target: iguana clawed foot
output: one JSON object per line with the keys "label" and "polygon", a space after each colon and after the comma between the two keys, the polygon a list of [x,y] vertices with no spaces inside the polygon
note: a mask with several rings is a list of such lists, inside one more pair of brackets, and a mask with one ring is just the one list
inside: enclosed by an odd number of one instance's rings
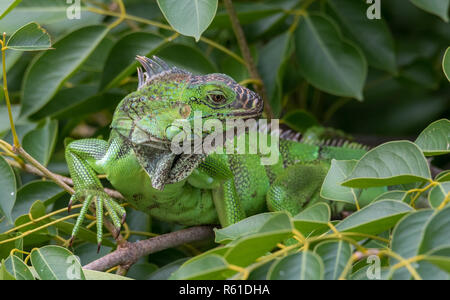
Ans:
{"label": "iguana clawed foot", "polygon": [[93,189],[89,190],[84,190],[78,191],[71,197],[68,208],[69,212],[74,203],[84,198],[84,201],[72,232],[72,236],[68,245],[71,246],[75,237],[79,230],[83,222],[88,209],[92,202],[94,201],[96,209],[97,227],[97,234],[98,252],[99,252],[103,234],[103,214],[105,207],[113,223],[116,230],[114,238],[117,238],[120,233],[120,229],[125,220],[126,214],[125,209],[121,206],[112,198],[102,190]]}

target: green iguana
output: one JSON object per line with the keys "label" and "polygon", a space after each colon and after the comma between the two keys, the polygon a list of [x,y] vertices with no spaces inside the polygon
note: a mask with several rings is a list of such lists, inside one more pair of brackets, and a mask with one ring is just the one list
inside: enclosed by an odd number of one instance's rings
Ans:
{"label": "green iguana", "polygon": [[[138,89],[124,98],[116,108],[111,126],[112,130],[108,141],[97,139],[76,140],[67,145],[65,155],[76,193],[71,197],[69,207],[78,200],[85,199],[79,216],[73,229],[71,243],[76,235],[92,202],[96,204],[97,222],[97,240],[101,246],[103,217],[105,207],[118,232],[125,219],[125,210],[104,191],[97,174],[105,174],[112,186],[120,192],[131,206],[161,220],[185,225],[218,224],[225,226],[235,223],[248,216],[267,211],[285,210],[295,215],[308,205],[322,200],[319,195],[321,185],[329,167],[331,159],[359,159],[365,152],[364,148],[353,144],[339,145],[300,142],[292,133],[281,133],[276,163],[271,165],[261,163],[261,154],[221,154],[216,152],[199,154],[175,153],[170,148],[171,141],[184,130],[174,125],[178,119],[193,124],[196,120],[196,112],[201,112],[201,123],[213,119],[223,121],[235,119],[247,119],[260,116],[263,110],[263,102],[256,93],[240,85],[225,74],[194,75],[184,70],[170,66],[157,57],[149,58],[138,56],[138,60],[144,69],[138,68]],[[190,143],[197,138],[203,139],[212,131],[207,129],[203,132],[196,132],[194,138],[186,136],[184,143]],[[256,129],[258,139],[273,134]],[[244,132],[232,141],[233,146],[239,137],[247,139],[249,132]]]}

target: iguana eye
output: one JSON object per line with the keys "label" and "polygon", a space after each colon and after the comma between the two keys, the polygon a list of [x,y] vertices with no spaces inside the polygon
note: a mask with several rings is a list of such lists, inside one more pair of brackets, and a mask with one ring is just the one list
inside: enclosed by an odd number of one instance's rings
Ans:
{"label": "iguana eye", "polygon": [[225,102],[226,99],[224,95],[220,94],[210,94],[212,95],[208,95],[208,96],[212,102],[217,103],[215,104],[219,104]]}

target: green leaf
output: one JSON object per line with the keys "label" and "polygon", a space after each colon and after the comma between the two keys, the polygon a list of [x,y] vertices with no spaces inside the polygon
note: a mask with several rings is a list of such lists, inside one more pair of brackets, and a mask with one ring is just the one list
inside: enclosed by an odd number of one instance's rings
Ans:
{"label": "green leaf", "polygon": [[79,68],[100,43],[108,31],[108,27],[97,25],[99,26],[87,26],[70,33],[54,44],[55,50],[44,52],[33,62],[27,71],[24,79],[23,90],[23,102],[21,113],[22,116],[27,116],[35,112],[48,103],[57,92],[65,81]]}
{"label": "green leaf", "polygon": [[248,280],[267,280],[267,276],[270,269],[275,260],[270,260],[270,261],[252,270],[249,275]]}
{"label": "green leaf", "polygon": [[[23,53],[18,51],[13,51],[6,54],[6,70],[7,74],[12,68],[19,60],[22,57]],[[0,123],[0,131],[1,133],[4,129],[3,121],[7,121],[8,123],[8,128],[10,127],[8,118],[3,118],[4,111],[6,110],[6,106],[1,106],[0,109],[0,115],[2,119],[3,122]],[[20,105],[14,105],[13,103],[12,108],[13,112],[13,116],[17,115],[16,111],[18,110]],[[4,78],[3,77],[3,72],[0,72],[0,79]],[[2,63],[0,59],[0,67],[2,70]],[[0,100],[2,98],[1,94],[0,96]]]}
{"label": "green leaf", "polygon": [[438,79],[436,75],[436,72],[432,65],[429,61],[423,60],[417,60],[411,64],[402,68],[400,72],[400,79],[405,82],[412,87],[413,86],[419,86],[423,87],[427,89],[434,90],[438,88],[439,84]]}
{"label": "green leaf", "polygon": [[385,191],[385,187],[377,187],[364,190],[346,187],[342,186],[340,183],[346,179],[351,173],[357,163],[355,160],[337,160],[333,159],[331,162],[331,166],[323,183],[320,193],[321,197],[335,201],[339,201],[355,205],[357,207],[361,208],[369,203]]}
{"label": "green leaf", "polygon": [[256,233],[260,231],[264,224],[268,222],[271,219],[280,214],[284,214],[286,213],[274,212],[270,212],[268,213],[263,213],[251,216],[231,225],[224,228],[218,229],[214,229],[215,233],[215,242],[225,244],[229,242],[237,239],[243,236],[252,234]]}
{"label": "green leaf", "polygon": [[83,270],[83,272],[86,278],[86,280],[132,280],[132,278],[130,278],[111,273],[102,272],[98,271],[90,270]]}
{"label": "green leaf", "polygon": [[15,249],[19,249],[22,250],[23,248],[23,238],[19,238],[19,239],[13,241],[5,242],[4,241],[17,236],[17,234],[11,233],[7,234],[0,234],[0,241],[4,243],[1,244],[0,251],[0,259],[6,259],[10,254],[11,250]]}
{"label": "green leaf", "polygon": [[5,159],[0,155],[0,191],[1,189],[0,198],[0,211],[6,218],[8,222],[13,222],[12,216],[12,212],[16,199],[16,182],[14,173],[12,169]]}
{"label": "green leaf", "polygon": [[[428,195],[428,199],[430,206],[434,208],[438,208],[450,193],[450,181],[445,181],[447,182],[439,182],[438,185],[433,187],[430,191]],[[450,202],[447,202],[447,206],[448,204]]]}
{"label": "green leaf", "polygon": [[[372,265],[367,265],[359,269],[351,275],[351,280],[370,280],[379,279],[377,278],[369,277],[368,274],[369,268],[373,269],[376,267]],[[379,280],[387,280],[388,278],[389,273],[390,269],[389,267],[381,267],[380,270],[380,275]],[[370,270],[371,274],[374,270]]]}
{"label": "green leaf", "polygon": [[143,263],[138,263],[133,265],[129,270],[126,275],[131,278],[139,280],[148,280],[151,278],[153,271],[154,273],[157,269],[158,271],[158,266],[154,264],[145,262]]}
{"label": "green leaf", "polygon": [[355,205],[358,207],[358,198],[361,191],[362,190],[345,187],[339,184],[349,176],[357,163],[357,161],[353,160],[346,160],[342,161],[333,159],[331,162],[331,166],[327,174],[321,189],[320,195],[324,198],[336,201],[341,201]]}
{"label": "green leaf", "polygon": [[193,47],[182,44],[172,43],[158,51],[157,55],[168,63],[177,67],[182,68],[195,74],[205,74],[212,73],[216,72],[216,68],[211,62],[204,54],[204,53],[198,50],[198,48]]}
{"label": "green leaf", "polygon": [[331,214],[330,207],[325,203],[317,203],[307,208],[295,216],[293,218],[294,227],[299,231],[305,236],[314,236],[326,232],[329,228],[328,223],[330,220]]}
{"label": "green leaf", "polygon": [[434,265],[438,267],[447,273],[450,273],[450,248],[445,248],[434,251],[425,256],[425,260],[432,263]]}
{"label": "green leaf", "polygon": [[14,255],[12,255],[7,258],[4,262],[6,270],[12,275],[13,275],[16,280],[34,280],[34,277],[28,266],[18,257]]}
{"label": "green leaf", "polygon": [[446,51],[444,55],[442,65],[444,73],[449,81],[450,81],[450,46]]}
{"label": "green leaf", "polygon": [[324,275],[324,266],[322,261],[320,257],[316,254],[312,252],[308,251],[303,251],[303,252],[292,254],[281,259],[273,264],[271,268],[267,277],[271,280],[319,280],[323,279]]}
{"label": "green leaf", "polygon": [[94,85],[87,85],[81,84],[73,87],[60,90],[47,104],[29,118],[36,119],[38,120],[47,117],[55,118],[61,120],[65,120],[74,116],[80,117],[84,115],[100,111],[107,108],[114,107],[114,109],[123,98],[124,94],[115,92],[105,92],[97,93],[98,87]]}
{"label": "green leaf", "polygon": [[341,241],[336,242],[334,241],[326,241],[317,245],[314,252],[320,256],[324,264],[325,273],[324,280],[336,280],[340,277],[352,255],[352,251],[351,246],[347,242]]}
{"label": "green leaf", "polygon": [[80,263],[76,257],[70,251],[65,248],[58,246],[49,245],[41,248],[35,249],[31,252],[31,261],[36,272],[41,280],[84,280],[85,276]]}
{"label": "green leaf", "polygon": [[367,5],[364,1],[342,0],[328,0],[328,4],[336,15],[345,32],[354,40],[355,40],[364,52],[370,66],[393,73],[397,71],[395,55],[394,40],[384,19],[368,19],[366,13],[367,9]]}
{"label": "green leaf", "polygon": [[[77,27],[84,26],[96,23],[100,23],[103,17],[101,15],[88,11],[88,8],[85,4],[78,1],[72,1],[72,4],[68,4],[68,2],[60,0],[22,0],[10,13],[0,20],[0,29],[10,35],[18,28],[27,23],[31,22],[35,22],[46,27],[51,33],[58,34],[70,30]],[[80,19],[68,19],[68,12],[76,5],[80,5]],[[10,0],[1,0],[0,2],[8,1]]]}
{"label": "green leaf", "polygon": [[[401,220],[397,224],[393,231],[391,245],[392,251],[396,253],[406,260],[419,254],[419,246],[424,236],[425,226],[426,224],[433,214],[433,210],[419,210],[421,211],[414,212],[406,216]],[[402,268],[394,272],[393,277],[395,279],[409,279],[411,276],[406,268]],[[399,261],[393,258],[390,258],[390,265],[395,265]]]}
{"label": "green leaf", "polygon": [[442,119],[432,123],[426,128],[424,129],[418,137],[415,142],[422,150],[426,156],[430,156],[437,155],[446,154],[450,153],[450,121],[447,119]]}
{"label": "green leaf", "polygon": [[22,27],[12,34],[12,36],[8,39],[7,44],[7,48],[12,50],[25,51],[33,51],[46,50],[51,48],[51,43],[49,34],[38,23],[32,22]]}
{"label": "green leaf", "polygon": [[[105,239],[102,241],[102,245],[98,254],[97,251],[98,247],[97,242],[93,243],[85,243],[75,244],[74,246],[73,253],[79,258],[81,265],[85,265],[89,263],[94,261],[100,257],[106,256],[107,254],[111,252],[113,248],[111,247],[106,246],[104,242],[107,241],[109,242],[109,239]],[[114,246],[115,248],[115,244],[113,242]]]}
{"label": "green leaf", "polygon": [[426,228],[420,248],[419,254],[426,254],[427,252],[434,251],[446,247],[450,247],[450,232],[448,229],[450,225],[450,206],[446,206],[445,208],[441,210],[434,214],[427,224]]}
{"label": "green leaf", "polygon": [[185,263],[188,258],[182,258],[174,261],[166,265],[165,265],[152,273],[150,275],[148,279],[151,280],[167,280],[174,272],[180,268],[183,263]]}
{"label": "green leaf", "polygon": [[132,32],[121,37],[115,44],[109,54],[102,73],[101,86],[102,89],[106,90],[118,85],[123,79],[135,72],[138,65],[137,61],[135,59],[137,54],[138,55],[150,57],[156,53],[159,49],[168,43],[163,37],[154,33],[144,32]]}
{"label": "green leaf", "polygon": [[7,270],[5,264],[5,260],[3,260],[1,261],[0,270],[0,280],[15,280],[15,277],[10,274]]}
{"label": "green leaf", "polygon": [[240,82],[250,78],[249,73],[245,65],[238,61],[234,58],[230,56],[223,54],[221,59],[218,61],[220,72],[228,75],[238,82]]}
{"label": "green leaf", "polygon": [[410,204],[410,203],[412,199],[412,194],[408,194],[406,190],[392,190],[381,194],[376,197],[373,201],[388,200],[400,201],[405,203]]}
{"label": "green leaf", "polygon": [[7,15],[10,11],[14,9],[14,7],[18,5],[22,0],[3,0],[1,4],[0,2],[0,19],[1,19]]}
{"label": "green leaf", "polygon": [[410,0],[412,3],[423,10],[436,15],[443,19],[447,23],[449,19],[448,16],[448,10],[450,2],[450,0]]}
{"label": "green leaf", "polygon": [[42,125],[26,134],[23,139],[23,147],[29,154],[43,165],[46,166],[50,159],[54,149],[57,135],[57,121],[55,120],[46,119]]}
{"label": "green leaf", "polygon": [[363,188],[365,187],[384,186],[403,184],[422,181],[428,181],[431,177],[427,162],[422,152],[417,145],[408,141],[395,141],[383,144],[367,152],[357,163],[349,177],[342,184],[343,186]]}
{"label": "green leaf", "polygon": [[328,17],[322,15],[310,14],[312,15],[302,17],[295,34],[296,48],[296,54],[300,62],[299,70],[304,78],[315,87],[322,90],[335,95],[342,96],[353,97],[359,100],[363,100],[363,88],[367,73],[367,63],[361,51],[355,46],[349,42],[343,39],[336,24]]}
{"label": "green leaf", "polygon": [[178,32],[187,36],[194,36],[197,42],[203,33],[211,23],[215,16],[218,4],[218,0],[192,0],[188,1],[172,0],[156,0],[164,16],[171,26]]}
{"label": "green leaf", "polygon": [[435,180],[441,182],[450,181],[450,170],[446,170],[441,172],[437,175],[436,174]]}
{"label": "green leaf", "polygon": [[308,128],[319,125],[319,123],[315,117],[314,115],[307,111],[302,109],[298,109],[287,113],[282,119],[283,123],[287,125],[296,132],[305,133]]}
{"label": "green leaf", "polygon": [[228,264],[225,259],[220,256],[213,254],[211,254],[200,259],[190,262],[184,264],[176,271],[171,275],[169,279],[182,280],[192,279],[199,280],[204,280],[225,279],[222,274],[222,273],[228,269]]}
{"label": "green leaf", "polygon": [[189,260],[186,261],[186,264],[190,263],[194,261],[198,260],[210,255],[217,255],[223,257],[225,254],[230,248],[229,244],[224,246],[221,246],[214,248],[208,250],[196,256],[189,258],[184,258]]}
{"label": "green leaf", "polygon": [[[233,3],[235,10],[241,25],[249,24],[254,23],[260,20],[263,21],[267,21],[262,19],[272,16],[275,14],[279,14],[283,12],[283,9],[290,9],[293,5],[288,6],[284,5],[278,1],[276,1],[272,3],[271,2],[267,3],[261,2],[255,3],[237,2]],[[225,8],[220,9],[220,6],[210,28],[222,28],[226,27],[231,28],[230,18]]]}
{"label": "green leaf", "polygon": [[437,265],[427,260],[428,256],[425,256],[423,260],[420,261],[415,265],[418,272],[422,279],[429,280],[448,280],[450,279],[450,275],[448,272],[444,271]]}
{"label": "green leaf", "polygon": [[[354,232],[375,235],[383,232],[393,227],[404,215],[413,210],[411,207],[404,203],[390,200],[381,200],[373,203],[352,214],[340,222],[335,226],[338,231],[343,232]],[[355,239],[359,239],[357,236]]]}
{"label": "green leaf", "polygon": [[326,223],[330,221],[331,214],[329,205],[328,204],[321,202],[308,207],[295,216],[293,218],[294,221],[300,220],[313,221],[322,222]]}
{"label": "green leaf", "polygon": [[[98,92],[98,87],[94,85],[87,85],[81,84],[70,88],[66,88],[62,89],[43,107],[38,111],[31,116],[32,120],[33,119],[39,120],[47,117],[62,118],[69,116],[73,116],[78,114],[72,112],[75,107],[82,103],[84,103],[91,99]],[[93,106],[95,103],[89,103],[87,105]]]}
{"label": "green leaf", "polygon": [[393,200],[402,201],[404,198],[406,194],[406,191],[394,190],[390,191],[388,191],[378,196],[374,201],[387,200]]}
{"label": "green leaf", "polygon": [[252,263],[259,257],[264,255],[268,252],[275,248],[277,244],[292,236],[292,229],[286,227],[286,229],[281,229],[277,231],[258,233],[239,239],[229,244],[229,250],[225,253],[224,258],[231,264],[232,264],[244,267]]}
{"label": "green leaf", "polygon": [[[81,240],[91,242],[89,243],[97,244],[97,238],[96,233],[84,227],[80,227],[79,232],[78,232],[76,237]],[[59,222],[54,225],[59,231],[65,234],[70,235],[72,234],[74,223],[63,221],[64,222]],[[113,247],[116,245],[108,239],[103,238],[102,245],[105,246]],[[50,221],[57,221],[58,218],[50,218]]]}
{"label": "green leaf", "polygon": [[267,89],[267,94],[269,98],[272,110],[275,116],[279,116],[281,112],[282,98],[283,95],[282,90],[282,84],[285,66],[286,62],[289,57],[289,47],[292,35],[288,32],[286,32],[274,38],[261,49],[258,64],[258,69],[262,79]]}
{"label": "green leaf", "polygon": [[[38,221],[31,221],[41,217],[46,214],[46,208],[43,202],[39,200],[34,201],[29,210],[29,213],[17,217],[14,223],[16,227],[23,225],[27,223],[27,225],[17,230],[22,233],[35,229],[44,225],[50,222],[49,218]],[[51,239],[49,228],[43,228],[23,238],[23,244],[26,246],[34,245],[47,242]]]}
{"label": "green leaf", "polygon": [[22,215],[28,214],[32,205],[37,199],[43,201],[46,206],[50,205],[54,201],[61,195],[65,192],[60,187],[52,181],[32,181],[20,187],[20,188],[17,192],[17,196],[12,213],[12,219],[14,220]]}

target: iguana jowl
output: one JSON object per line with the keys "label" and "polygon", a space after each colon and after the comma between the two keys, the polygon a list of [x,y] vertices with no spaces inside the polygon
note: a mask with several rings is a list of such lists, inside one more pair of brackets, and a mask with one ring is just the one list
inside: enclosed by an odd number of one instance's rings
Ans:
{"label": "iguana jowl", "polygon": [[71,142],[66,149],[66,158],[76,193],[72,196],[69,206],[79,199],[85,199],[72,233],[72,241],[82,223],[89,206],[93,201],[96,205],[97,221],[97,240],[101,243],[104,208],[109,214],[118,231],[125,218],[125,210],[105,192],[96,174],[105,174],[114,188],[121,192],[129,203],[135,208],[161,220],[187,225],[212,224],[230,225],[248,216],[269,210],[285,210],[295,215],[307,206],[320,200],[319,191],[332,159],[359,159],[366,151],[358,147],[340,147],[298,142],[282,138],[279,144],[280,150],[278,162],[273,165],[262,165],[258,154],[175,154],[170,148],[171,139],[181,131],[172,123],[181,119],[193,123],[195,111],[202,113],[202,122],[211,119],[227,120],[253,118],[262,114],[263,103],[259,96],[224,74],[194,75],[181,69],[169,66],[157,57],[149,58],[138,56],[137,60],[141,63],[145,71],[138,68],[139,85],[137,90],[124,98],[116,109],[111,126],[112,130],[108,141],[97,139],[84,139]]}

